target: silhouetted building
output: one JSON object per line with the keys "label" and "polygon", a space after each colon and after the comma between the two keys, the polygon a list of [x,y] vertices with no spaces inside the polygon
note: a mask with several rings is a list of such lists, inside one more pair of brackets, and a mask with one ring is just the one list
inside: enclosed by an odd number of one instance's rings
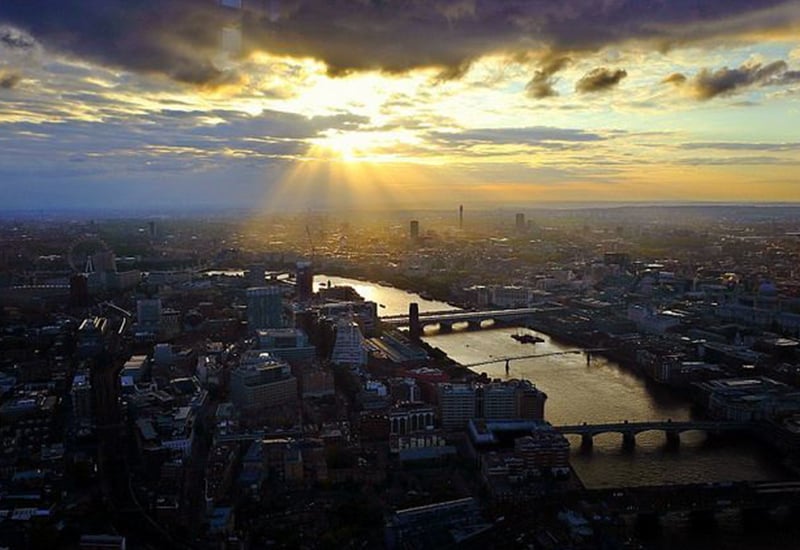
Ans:
{"label": "silhouetted building", "polygon": [[283,328],[282,296],[281,289],[277,286],[271,286],[269,287],[256,287],[248,288],[246,292],[247,302],[247,316],[249,328],[251,331],[259,329],[276,328]]}
{"label": "silhouetted building", "polygon": [[521,232],[525,230],[525,214],[523,213],[517,213],[515,219],[515,229],[519,232]]}
{"label": "silhouetted building", "polygon": [[70,277],[70,307],[88,307],[89,303],[89,295],[88,280],[85,274],[75,274]]}
{"label": "silhouetted building", "polygon": [[256,264],[248,266],[245,272],[245,278],[248,284],[254,287],[258,287],[263,286],[265,281],[266,269],[264,265]]}
{"label": "silhouetted building", "polygon": [[410,238],[413,242],[419,239],[419,220],[411,220],[409,230],[410,228]]}
{"label": "silhouetted building", "polygon": [[162,303],[160,298],[148,298],[137,300],[137,323],[140,329],[158,330],[160,326],[162,314]]}
{"label": "silhouetted building", "polygon": [[313,269],[311,261],[298,261],[296,265],[296,292],[298,301],[303,302],[307,302],[311,300],[313,293]]}

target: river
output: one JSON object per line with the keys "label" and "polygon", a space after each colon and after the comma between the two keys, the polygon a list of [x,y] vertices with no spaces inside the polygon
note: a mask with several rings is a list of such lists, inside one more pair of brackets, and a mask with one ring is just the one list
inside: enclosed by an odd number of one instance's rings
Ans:
{"label": "river", "polygon": [[[650,432],[638,435],[634,452],[622,450],[620,434],[597,435],[591,453],[580,450],[579,438],[571,437],[572,449],[571,463],[584,484],[590,488],[603,487],[743,480],[782,479],[786,473],[767,451],[747,441],[712,443],[700,432],[682,433],[680,450],[667,450],[662,432]],[[512,361],[508,375],[503,363],[482,366],[477,370],[495,378],[527,378],[548,395],[545,416],[555,426],[564,424],[656,420],[683,420],[691,418],[691,403],[666,388],[656,385],[604,358],[595,356],[588,365],[584,354],[566,355]],[[518,329],[502,328],[460,332],[457,328],[452,334],[425,333],[424,341],[441,349],[459,363],[468,364],[499,357],[563,351],[576,348],[556,341],[545,334],[535,333],[545,341],[534,345],[519,343],[510,337]],[[407,313],[409,302],[417,301],[422,312],[455,308],[445,303],[426,300],[416,294],[379,284],[351,279],[318,275],[315,279],[315,287],[326,284],[353,286],[364,298],[384,305],[378,310],[381,316]]]}

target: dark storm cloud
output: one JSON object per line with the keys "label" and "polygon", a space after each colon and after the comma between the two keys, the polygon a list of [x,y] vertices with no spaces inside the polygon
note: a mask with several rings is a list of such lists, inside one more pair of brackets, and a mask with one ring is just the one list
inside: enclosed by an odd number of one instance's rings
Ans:
{"label": "dark storm cloud", "polygon": [[688,85],[691,93],[699,100],[707,100],[720,96],[731,95],[750,87],[758,86],[785,85],[800,82],[800,71],[789,70],[786,61],[779,60],[766,64],[749,62],[737,68],[732,69],[725,67],[714,70],[706,68],[701,69],[693,78],[689,79],[684,75],[676,73],[665,78],[662,82],[681,86]]}
{"label": "dark storm cloud", "polygon": [[0,21],[16,26],[29,33],[46,47],[100,63],[139,72],[164,74],[178,81],[201,85],[220,85],[235,82],[236,76],[217,68],[212,61],[217,40],[224,21],[213,1],[171,0],[141,0],[134,2],[119,0],[30,0],[23,2],[5,2],[0,9]]}
{"label": "dark storm cloud", "polygon": [[623,69],[612,70],[604,67],[594,69],[585,75],[576,83],[575,87],[576,91],[583,93],[588,93],[604,91],[614,87],[623,79],[627,76],[627,72]]}
{"label": "dark storm cloud", "polygon": [[[163,74],[177,80],[195,84],[214,85],[234,82],[238,76],[215,65],[223,29],[242,24],[242,55],[257,50],[324,60],[332,75],[367,69],[398,72],[420,67],[439,67],[444,78],[461,76],[473,60],[488,53],[516,53],[534,50],[569,53],[590,51],[629,40],[639,40],[663,47],[672,44],[788,28],[798,23],[797,0],[668,0],[401,0],[245,0],[245,10],[226,9],[213,0],[28,0],[1,4],[0,21],[22,28],[50,48],[112,66],[137,71]],[[529,93],[536,97],[552,94],[551,74],[543,66],[530,84]]]}
{"label": "dark storm cloud", "polygon": [[22,79],[22,75],[16,71],[12,71],[0,69],[0,89],[11,89],[15,87]]}

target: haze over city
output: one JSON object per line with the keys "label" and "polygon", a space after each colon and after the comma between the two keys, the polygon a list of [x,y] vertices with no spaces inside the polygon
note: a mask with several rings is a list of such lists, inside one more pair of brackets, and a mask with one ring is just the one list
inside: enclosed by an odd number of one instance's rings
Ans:
{"label": "haze over city", "polygon": [[375,1],[121,1],[6,1],[0,9],[0,185],[3,210],[146,207],[287,209],[440,207],[446,204],[663,201],[795,202],[800,148],[796,131],[800,98],[800,4],[796,1],[491,1],[487,0]]}
{"label": "haze over city", "polygon": [[795,550],[800,527],[800,0],[3,0],[0,4],[0,548],[256,550],[443,549]]}

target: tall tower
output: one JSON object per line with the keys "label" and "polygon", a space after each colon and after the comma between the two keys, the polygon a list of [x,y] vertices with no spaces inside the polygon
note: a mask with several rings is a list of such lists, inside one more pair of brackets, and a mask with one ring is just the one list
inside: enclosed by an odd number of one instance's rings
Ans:
{"label": "tall tower", "polygon": [[517,232],[523,232],[525,229],[525,214],[523,213],[517,213],[515,219],[515,228]]}
{"label": "tall tower", "polygon": [[459,205],[459,229],[463,231],[463,213],[464,209],[463,205]]}
{"label": "tall tower", "polygon": [[282,299],[281,289],[277,286],[271,286],[269,287],[258,287],[248,288],[246,292],[247,304],[247,314],[249,330],[273,328],[281,328],[283,324]]}
{"label": "tall tower", "polygon": [[311,300],[313,293],[313,275],[312,262],[308,261],[298,261],[296,264],[296,273],[295,277],[296,283],[296,292],[298,301],[303,302],[307,302]]}
{"label": "tall tower", "polygon": [[363,336],[357,323],[353,320],[352,315],[348,315],[339,319],[336,324],[336,332],[335,341],[331,357],[331,362],[335,364],[354,365],[361,366],[367,364],[367,351],[364,342]]}
{"label": "tall tower", "polygon": [[409,228],[410,232],[410,240],[414,241],[418,240],[419,236],[419,220],[411,220]]}

